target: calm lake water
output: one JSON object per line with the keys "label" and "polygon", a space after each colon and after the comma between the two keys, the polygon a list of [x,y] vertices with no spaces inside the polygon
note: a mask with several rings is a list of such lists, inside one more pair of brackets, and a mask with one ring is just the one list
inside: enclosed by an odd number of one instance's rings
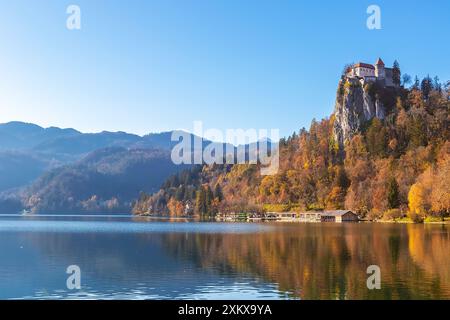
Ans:
{"label": "calm lake water", "polygon": [[[207,223],[176,221],[162,221],[126,216],[0,216],[0,299],[212,299],[450,299],[450,227],[442,225],[360,224]],[[378,265],[381,269],[381,290],[368,290],[366,284],[368,265]],[[81,270],[81,290],[69,290],[66,286],[68,265],[78,265]]]}

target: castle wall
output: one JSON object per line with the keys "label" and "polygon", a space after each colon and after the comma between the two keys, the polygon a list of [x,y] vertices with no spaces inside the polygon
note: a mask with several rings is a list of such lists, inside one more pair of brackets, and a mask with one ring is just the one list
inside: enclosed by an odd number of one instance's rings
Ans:
{"label": "castle wall", "polygon": [[395,86],[393,82],[393,70],[389,68],[390,69],[386,69],[385,72],[386,76],[385,77],[385,85],[388,86]]}
{"label": "castle wall", "polygon": [[375,76],[375,74],[374,70],[370,68],[361,67],[357,67],[353,70],[355,70],[355,74],[360,77],[371,77]]}
{"label": "castle wall", "polygon": [[375,76],[380,79],[384,79],[385,77],[385,68],[381,66],[376,66],[375,69]]}
{"label": "castle wall", "polygon": [[391,87],[395,86],[393,82],[392,76],[393,72],[392,73],[392,68],[385,68],[383,64],[373,65],[363,63],[359,63],[354,65],[352,69],[347,73],[347,78],[352,78],[357,77],[362,78],[360,83],[364,84],[366,82],[376,82],[383,86]]}

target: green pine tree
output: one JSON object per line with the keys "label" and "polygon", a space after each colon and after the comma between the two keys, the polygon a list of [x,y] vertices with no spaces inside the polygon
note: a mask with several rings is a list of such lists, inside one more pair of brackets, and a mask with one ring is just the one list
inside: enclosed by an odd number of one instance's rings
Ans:
{"label": "green pine tree", "polygon": [[210,216],[212,211],[211,208],[212,207],[211,205],[214,198],[213,195],[213,193],[210,187],[208,186],[207,185],[205,192],[205,211],[206,215]]}
{"label": "green pine tree", "polygon": [[219,183],[217,183],[215,187],[214,193],[214,197],[216,200],[216,197],[219,201],[220,203],[223,199],[223,193],[221,187]]}
{"label": "green pine tree", "polygon": [[206,200],[205,191],[203,187],[199,187],[201,188],[196,192],[196,200],[195,209],[196,213],[202,216],[205,215],[206,211]]}
{"label": "green pine tree", "polygon": [[399,193],[399,186],[395,178],[396,177],[391,177],[388,182],[387,192],[387,196],[388,204],[389,209],[393,209],[398,208],[400,204]]}
{"label": "green pine tree", "polygon": [[399,86],[401,82],[401,73],[399,64],[397,60],[395,60],[393,65],[392,74],[392,79],[394,84]]}

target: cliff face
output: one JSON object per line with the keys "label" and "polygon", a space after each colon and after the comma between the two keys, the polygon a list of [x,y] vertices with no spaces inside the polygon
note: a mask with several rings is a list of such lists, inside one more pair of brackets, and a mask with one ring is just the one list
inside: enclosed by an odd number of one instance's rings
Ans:
{"label": "cliff face", "polygon": [[368,92],[370,91],[369,86],[363,87],[359,80],[341,80],[339,84],[339,88],[337,95],[334,113],[335,118],[333,130],[335,138],[341,146],[356,133],[362,129],[363,124],[374,117],[382,119],[385,117],[385,108],[383,104],[380,100],[372,98],[372,95]]}

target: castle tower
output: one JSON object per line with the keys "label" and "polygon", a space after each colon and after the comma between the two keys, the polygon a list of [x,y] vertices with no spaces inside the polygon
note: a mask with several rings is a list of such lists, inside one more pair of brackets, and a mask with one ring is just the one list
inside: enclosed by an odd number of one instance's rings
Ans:
{"label": "castle tower", "polygon": [[375,75],[379,80],[385,79],[386,74],[385,73],[385,64],[379,57],[375,65]]}

